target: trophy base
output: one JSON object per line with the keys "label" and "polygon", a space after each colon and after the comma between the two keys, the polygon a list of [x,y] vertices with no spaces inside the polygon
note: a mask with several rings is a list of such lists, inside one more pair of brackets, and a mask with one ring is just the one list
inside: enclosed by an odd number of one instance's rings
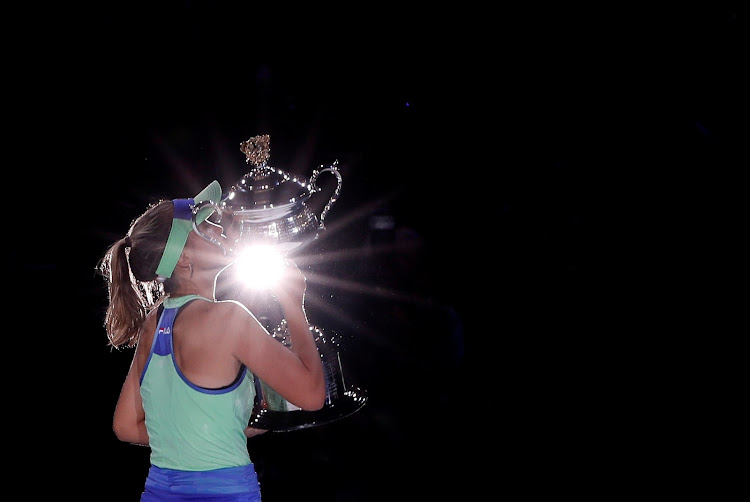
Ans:
{"label": "trophy base", "polygon": [[296,410],[292,411],[275,411],[267,409],[254,409],[250,419],[250,427],[280,432],[298,430],[322,425],[333,422],[351,415],[363,407],[367,400],[366,392],[358,388],[352,388],[344,393],[344,397],[332,403],[327,404],[319,410],[315,411]]}

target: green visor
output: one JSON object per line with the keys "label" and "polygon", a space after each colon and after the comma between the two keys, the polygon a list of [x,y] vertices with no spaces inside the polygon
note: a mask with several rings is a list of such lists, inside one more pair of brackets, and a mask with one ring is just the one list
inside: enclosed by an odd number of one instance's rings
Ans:
{"label": "green visor", "polygon": [[[156,272],[160,281],[170,278],[187,240],[189,234],[193,229],[193,209],[198,202],[209,201],[218,204],[222,195],[220,184],[215,180],[193,198],[187,199],[173,199],[174,214],[168,239]],[[203,207],[196,216],[196,224],[200,224],[208,218],[214,211],[209,207]]]}

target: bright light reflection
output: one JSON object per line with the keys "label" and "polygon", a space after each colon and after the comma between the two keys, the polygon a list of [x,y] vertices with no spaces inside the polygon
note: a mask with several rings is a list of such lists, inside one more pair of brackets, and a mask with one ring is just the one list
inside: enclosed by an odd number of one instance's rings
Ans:
{"label": "bright light reflection", "polygon": [[235,264],[237,277],[248,287],[257,290],[270,288],[279,280],[283,273],[284,267],[284,258],[273,246],[259,245],[254,245],[241,250]]}

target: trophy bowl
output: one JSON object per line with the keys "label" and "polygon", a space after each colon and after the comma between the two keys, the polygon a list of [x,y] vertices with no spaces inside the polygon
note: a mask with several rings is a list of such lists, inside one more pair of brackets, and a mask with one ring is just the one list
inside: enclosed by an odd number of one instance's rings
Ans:
{"label": "trophy bowl", "polygon": [[[195,209],[195,215],[204,207],[210,206],[216,215],[213,219],[225,227],[232,226],[238,231],[234,240],[229,243],[229,251],[234,252],[243,246],[256,245],[270,245],[276,247],[284,254],[297,249],[315,240],[323,229],[325,216],[337,199],[340,192],[342,179],[336,162],[331,166],[321,170],[314,170],[309,180],[291,175],[285,171],[268,166],[257,167],[244,175],[240,182],[234,185],[224,194],[219,204],[208,201],[200,202]],[[316,184],[317,177],[323,172],[330,172],[337,177],[337,186],[318,218],[306,203],[312,195],[322,190]],[[193,229],[203,238],[223,247],[227,246],[202,232],[195,224]]]}

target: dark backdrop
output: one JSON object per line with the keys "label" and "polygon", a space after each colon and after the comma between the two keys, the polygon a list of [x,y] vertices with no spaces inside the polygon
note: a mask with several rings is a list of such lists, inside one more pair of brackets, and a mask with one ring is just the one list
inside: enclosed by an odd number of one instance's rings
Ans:
{"label": "dark backdrop", "polygon": [[[621,376],[605,384],[628,345],[613,336],[636,314],[650,308],[659,292],[645,287],[637,298],[622,292],[654,256],[669,270],[665,249],[671,242],[663,232],[647,231],[648,223],[670,221],[677,236],[689,219],[705,231],[713,174],[730,175],[738,164],[736,40],[739,20],[733,11],[697,6],[677,13],[507,10],[500,14],[463,9],[458,12],[374,9],[367,19],[316,12],[317,17],[272,17],[195,2],[168,2],[133,12],[101,11],[95,23],[49,24],[55,36],[16,82],[30,95],[16,127],[23,140],[12,146],[22,159],[15,174],[23,206],[8,252],[14,286],[48,305],[28,316],[24,349],[43,354],[42,365],[25,356],[47,383],[34,392],[40,411],[20,420],[42,441],[31,455],[55,473],[54,492],[72,494],[99,492],[107,500],[137,500],[148,468],[148,449],[119,443],[111,432],[111,414],[133,351],[110,351],[102,325],[107,290],[93,268],[109,243],[124,236],[132,219],[155,199],[191,196],[215,178],[226,190],[247,171],[238,143],[257,134],[271,134],[271,164],[308,177],[315,168],[338,160],[343,178],[342,194],[326,219],[327,230],[311,249],[309,315],[313,323],[341,335],[346,376],[369,393],[366,407],[345,420],[302,431],[267,434],[248,442],[268,500],[344,500],[470,499],[479,485],[581,493],[585,477],[578,468],[623,438],[610,436],[611,402]],[[391,217],[397,226],[391,233],[372,229],[372,216]],[[668,196],[677,196],[669,217],[654,208]],[[320,178],[325,194],[332,190],[331,179]],[[647,236],[652,256],[635,236]],[[688,193],[668,188],[675,179]],[[319,211],[324,194],[310,202]]]}

